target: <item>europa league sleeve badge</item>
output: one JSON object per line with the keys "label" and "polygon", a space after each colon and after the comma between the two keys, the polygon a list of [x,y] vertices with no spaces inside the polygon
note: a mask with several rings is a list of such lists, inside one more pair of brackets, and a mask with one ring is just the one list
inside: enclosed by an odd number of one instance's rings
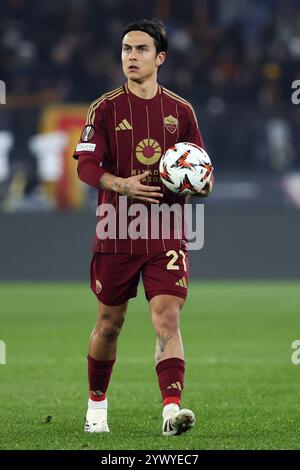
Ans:
{"label": "europa league sleeve badge", "polygon": [[84,142],[89,142],[93,138],[95,134],[95,130],[93,126],[91,125],[86,125],[81,134],[81,140]]}

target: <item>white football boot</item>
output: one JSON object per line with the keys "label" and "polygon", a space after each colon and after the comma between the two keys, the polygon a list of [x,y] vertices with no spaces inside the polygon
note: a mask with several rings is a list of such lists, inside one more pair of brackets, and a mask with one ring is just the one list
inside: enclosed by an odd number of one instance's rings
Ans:
{"label": "white football boot", "polygon": [[169,404],[164,407],[163,412],[163,426],[162,430],[164,436],[170,436],[179,435],[188,431],[195,426],[195,415],[191,410],[185,409],[180,410],[178,405],[174,404]]}
{"label": "white football boot", "polygon": [[89,399],[89,404],[85,420],[84,428],[84,432],[95,433],[109,432],[109,429],[107,421],[107,408],[92,408],[90,404],[90,400]]}

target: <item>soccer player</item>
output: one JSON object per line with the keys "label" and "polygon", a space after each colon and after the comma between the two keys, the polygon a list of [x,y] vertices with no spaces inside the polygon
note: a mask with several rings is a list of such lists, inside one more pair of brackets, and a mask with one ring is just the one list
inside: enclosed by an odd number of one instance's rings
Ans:
{"label": "soccer player", "polygon": [[[110,204],[120,216],[125,217],[123,205],[125,198],[130,209],[135,202],[142,204],[148,209],[151,205],[164,203],[170,206],[174,203],[184,204],[184,198],[172,193],[160,183],[158,169],[160,156],[171,146],[180,141],[192,142],[203,148],[203,143],[192,106],[186,101],[157,82],[158,70],[165,61],[168,44],[167,36],[163,23],[155,20],[143,20],[129,24],[124,30],[122,36],[122,67],[127,80],[123,86],[104,94],[92,103],[89,109],[86,122],[74,155],[78,162],[78,175],[82,181],[99,190],[98,202],[100,210]],[[119,236],[117,216],[116,233],[107,237],[95,236],[94,253],[91,265],[91,287],[98,300],[98,317],[90,338],[88,356],[89,398],[84,430],[88,432],[108,432],[107,413],[108,402],[106,394],[116,357],[117,339],[123,324],[129,299],[135,297],[140,274],[142,275],[145,292],[150,308],[152,323],[156,333],[156,370],[163,403],[163,435],[168,436],[180,434],[194,427],[195,417],[191,410],[180,408],[181,393],[184,386],[185,361],[179,322],[181,310],[187,297],[188,275],[188,262],[185,237],[175,237],[173,224],[168,238],[140,238]],[[202,196],[207,196],[213,187],[210,180],[202,191]],[[132,219],[130,215],[126,215],[127,227]],[[104,213],[99,215],[102,221]]]}

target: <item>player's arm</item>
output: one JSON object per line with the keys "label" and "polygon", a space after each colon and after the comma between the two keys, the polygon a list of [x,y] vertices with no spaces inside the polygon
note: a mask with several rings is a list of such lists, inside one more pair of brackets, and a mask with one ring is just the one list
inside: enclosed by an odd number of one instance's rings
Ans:
{"label": "player's arm", "polygon": [[[184,141],[193,143],[204,149],[205,149],[205,145],[201,134],[199,128],[196,116],[194,111],[191,107],[188,112],[187,125],[183,140]],[[214,177],[212,171],[209,180],[199,194],[200,197],[207,197],[212,191],[214,183]]]}
{"label": "player's arm", "polygon": [[97,161],[91,157],[82,154],[79,158],[77,170],[79,178],[87,184],[98,189],[102,189],[115,192],[129,197],[152,203],[158,203],[163,196],[160,187],[149,186],[142,184],[142,180],[149,175],[148,170],[142,174],[126,178],[118,177],[108,172],[101,167]]}
{"label": "player's arm", "polygon": [[159,201],[163,196],[160,187],[150,186],[142,184],[142,180],[149,175],[149,171],[145,171],[144,173],[130,177],[126,178],[118,177],[111,174],[107,172],[103,174],[101,178],[99,183],[101,188],[109,191],[113,191],[131,198],[142,200],[146,202],[155,203],[159,203]]}
{"label": "player's arm", "polygon": [[113,191],[129,197],[151,203],[158,203],[162,196],[161,188],[142,184],[142,180],[150,173],[148,172],[127,178],[123,178],[109,173],[108,169],[103,166],[107,152],[108,140],[106,132],[105,102],[95,110],[92,104],[88,112],[87,123],[82,132],[80,141],[77,146],[73,157],[78,160],[77,172],[80,179],[87,184],[97,189],[103,189],[109,191]]}

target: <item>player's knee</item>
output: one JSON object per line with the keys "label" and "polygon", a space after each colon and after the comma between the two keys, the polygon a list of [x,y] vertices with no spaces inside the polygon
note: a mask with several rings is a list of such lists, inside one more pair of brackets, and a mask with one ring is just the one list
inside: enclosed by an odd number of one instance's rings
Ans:
{"label": "player's knee", "polygon": [[120,327],[117,326],[113,324],[105,324],[100,326],[98,332],[100,336],[108,341],[112,341],[116,339],[118,336],[120,332]]}
{"label": "player's knee", "polygon": [[119,320],[115,322],[107,321],[103,321],[98,323],[97,328],[97,333],[103,338],[107,341],[112,341],[116,339],[118,337],[125,319],[119,319]]}

